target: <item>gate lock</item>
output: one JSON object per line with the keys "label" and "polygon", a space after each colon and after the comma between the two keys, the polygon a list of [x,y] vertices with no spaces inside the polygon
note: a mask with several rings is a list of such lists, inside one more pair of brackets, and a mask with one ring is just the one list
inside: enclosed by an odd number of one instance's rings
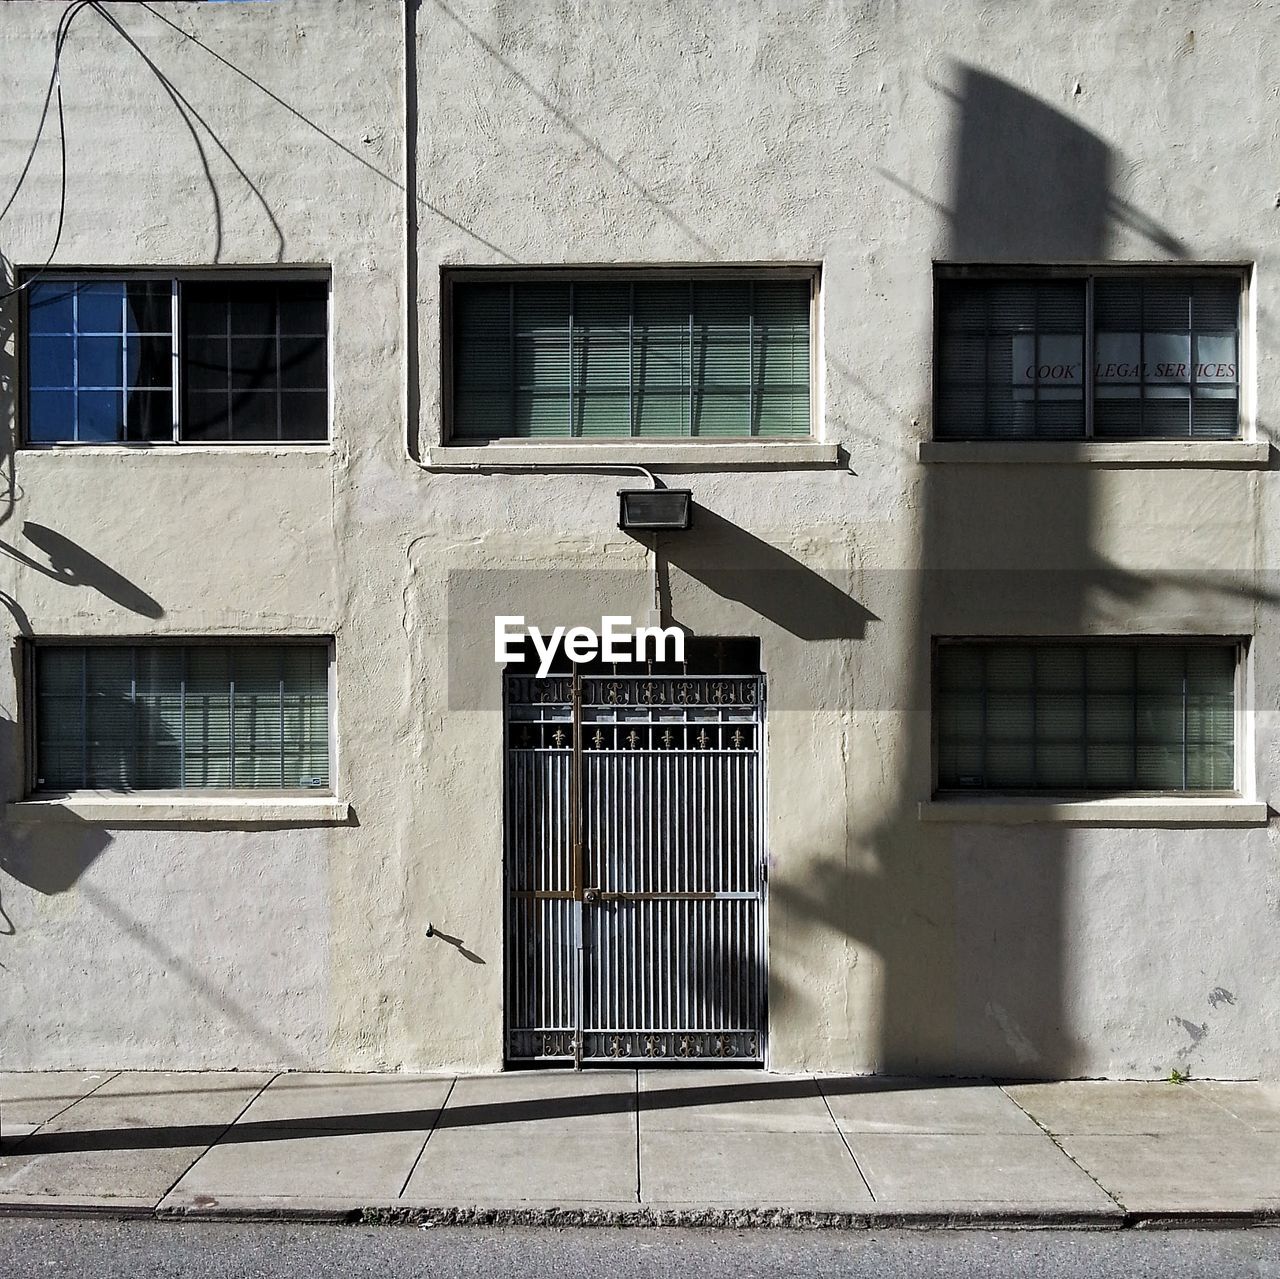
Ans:
{"label": "gate lock", "polygon": [[584,903],[591,904],[598,902],[600,899],[600,890],[596,888],[586,888],[583,892],[583,899]]}

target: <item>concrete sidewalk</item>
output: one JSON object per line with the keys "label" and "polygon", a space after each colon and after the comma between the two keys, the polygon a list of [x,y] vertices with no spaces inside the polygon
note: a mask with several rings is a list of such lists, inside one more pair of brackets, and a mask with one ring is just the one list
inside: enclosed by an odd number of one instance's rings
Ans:
{"label": "concrete sidewalk", "polygon": [[1120,1225],[1166,1219],[1280,1220],[1280,1084],[1080,1082],[1025,1084],[771,1075],[746,1071],[606,1070],[454,1078],[395,1075],[112,1073],[0,1074],[0,1212],[62,1211],[200,1216],[296,1216],[370,1220],[888,1224]]}

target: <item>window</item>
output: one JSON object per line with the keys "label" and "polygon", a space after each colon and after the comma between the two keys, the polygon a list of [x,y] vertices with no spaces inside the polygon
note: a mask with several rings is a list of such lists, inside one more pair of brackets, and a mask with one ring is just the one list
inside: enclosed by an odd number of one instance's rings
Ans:
{"label": "window", "polygon": [[936,736],[938,787],[941,791],[1070,792],[1235,792],[1235,688],[1240,646],[1225,642],[1002,642],[944,641],[936,649]]}
{"label": "window", "polygon": [[954,270],[937,279],[937,439],[1231,439],[1240,435],[1240,315],[1243,277],[1241,271],[1110,271],[1079,275],[993,277]]}
{"label": "window", "polygon": [[28,444],[83,442],[294,442],[327,440],[327,282],[315,279],[109,278],[104,276],[63,278],[41,277],[28,287],[26,316],[27,438]]}
{"label": "window", "polygon": [[506,437],[608,439],[623,437],[803,437],[811,435],[811,321],[814,281],[811,275],[711,276],[683,279],[651,274],[630,276],[498,279],[469,276],[452,280],[452,436],[459,440],[492,440]]}
{"label": "window", "polygon": [[205,788],[328,788],[329,782],[328,682],[329,646],[325,642],[256,644],[39,645],[33,653],[35,720],[34,789],[44,791],[91,789],[130,791]]}

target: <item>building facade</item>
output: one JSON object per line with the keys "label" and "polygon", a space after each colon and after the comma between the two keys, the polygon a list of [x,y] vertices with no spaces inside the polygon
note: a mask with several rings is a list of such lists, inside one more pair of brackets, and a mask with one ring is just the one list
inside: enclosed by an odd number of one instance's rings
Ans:
{"label": "building facade", "polygon": [[[990,6],[973,0],[705,5],[338,0],[79,6],[19,0],[0,7],[3,193],[0,364],[0,611],[10,659],[0,674],[0,1063],[9,1069],[73,1067],[495,1070],[527,1062],[748,1060],[772,1069],[998,1076],[1272,1076],[1280,1040],[1280,877],[1269,801],[1280,773],[1272,419],[1277,401],[1275,95],[1280,20],[1248,3]],[[495,618],[549,630],[618,616],[682,632],[684,662],[506,667],[495,659]],[[691,493],[689,529],[619,528],[619,493],[654,488]],[[42,142],[21,182],[57,49],[59,75]]]}

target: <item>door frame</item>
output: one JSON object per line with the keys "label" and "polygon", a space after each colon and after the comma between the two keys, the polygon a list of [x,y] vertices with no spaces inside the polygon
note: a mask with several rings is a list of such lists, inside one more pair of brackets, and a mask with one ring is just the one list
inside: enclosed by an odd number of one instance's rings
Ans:
{"label": "door frame", "polygon": [[[767,680],[764,670],[723,675],[725,679],[753,679],[757,690],[754,710],[756,791],[754,820],[759,880],[757,907],[758,931],[754,957],[759,976],[758,1051],[751,1056],[630,1057],[583,1057],[586,961],[583,955],[587,933],[583,907],[601,899],[585,900],[592,887],[586,884],[586,851],[584,839],[583,744],[584,728],[582,686],[584,678],[600,678],[599,671],[585,675],[578,666],[568,673],[557,672],[545,678],[568,680],[569,698],[549,700],[548,705],[569,705],[569,728],[572,741],[569,769],[569,891],[575,948],[573,984],[577,1026],[571,1032],[571,1054],[519,1057],[511,1054],[511,963],[514,942],[513,893],[511,889],[509,785],[513,748],[510,692],[513,677],[534,678],[527,673],[504,668],[502,704],[502,948],[502,1019],[503,1069],[610,1067],[650,1060],[655,1066],[713,1068],[717,1066],[768,1069],[771,1056],[769,892],[770,867],[768,781]],[[653,678],[711,680],[718,676],[688,671],[673,675],[653,674]],[[637,670],[635,678],[650,672]],[[622,899],[627,894],[608,894]],[[703,896],[688,894],[686,900]]]}

